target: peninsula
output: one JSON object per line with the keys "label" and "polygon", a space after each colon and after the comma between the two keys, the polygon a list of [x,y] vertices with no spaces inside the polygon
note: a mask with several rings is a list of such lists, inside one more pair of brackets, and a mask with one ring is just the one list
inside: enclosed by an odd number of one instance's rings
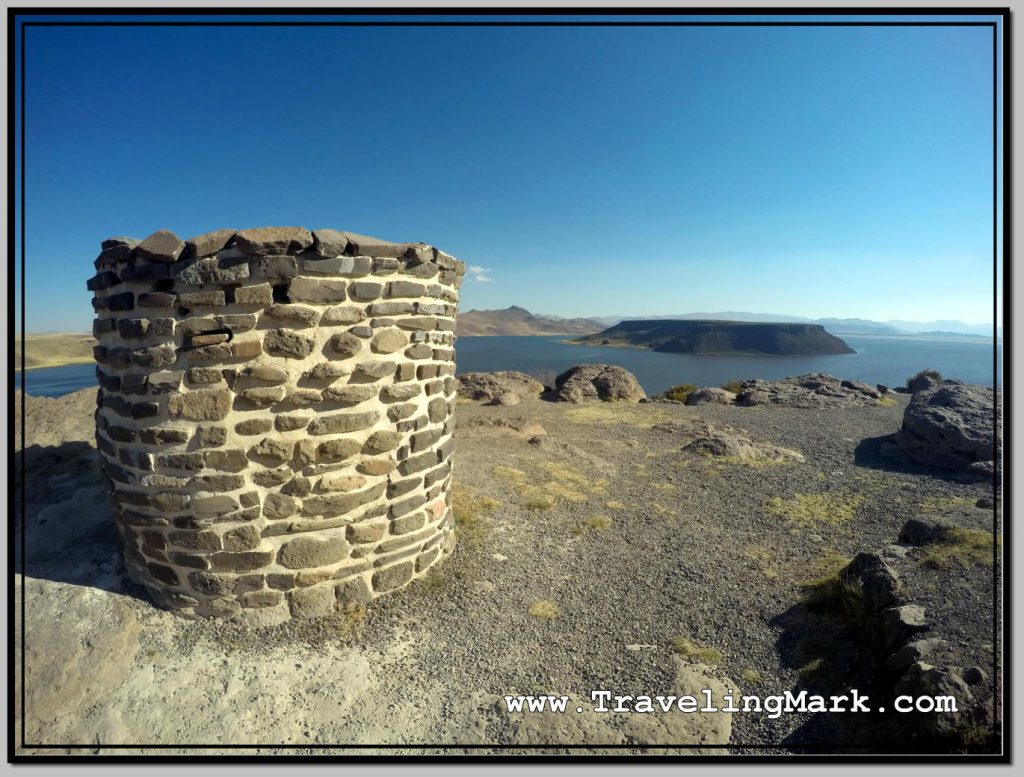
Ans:
{"label": "peninsula", "polygon": [[598,333],[581,337],[571,341],[577,344],[639,347],[661,352],[707,354],[822,355],[855,353],[844,341],[826,331],[822,325],[799,323],[771,323],[707,320],[628,320],[619,323]]}

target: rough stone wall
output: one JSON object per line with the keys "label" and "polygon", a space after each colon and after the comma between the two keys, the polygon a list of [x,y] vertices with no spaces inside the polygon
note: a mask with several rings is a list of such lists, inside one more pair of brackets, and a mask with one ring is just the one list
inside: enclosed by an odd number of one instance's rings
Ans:
{"label": "rough stone wall", "polygon": [[449,489],[452,470],[452,414],[455,407],[454,318],[464,264],[424,244],[393,243],[331,230],[263,228],[240,231],[222,230],[184,241],[162,230],[141,241],[119,237],[104,241],[89,288],[94,294],[98,395],[95,427],[101,463],[111,494],[129,573],[160,605],[202,615],[239,616],[257,623],[324,614],[402,586],[450,552],[454,542]]}

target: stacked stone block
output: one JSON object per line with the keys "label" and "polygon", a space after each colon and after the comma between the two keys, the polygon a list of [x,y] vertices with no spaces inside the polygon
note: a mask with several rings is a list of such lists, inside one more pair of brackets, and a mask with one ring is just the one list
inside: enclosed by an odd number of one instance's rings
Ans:
{"label": "stacked stone block", "polygon": [[454,541],[449,489],[452,475],[452,416],[455,406],[454,322],[464,264],[427,245],[389,242],[345,232],[291,228],[263,228],[240,231],[220,230],[185,241],[163,230],[142,241],[118,237],[104,241],[89,288],[94,294],[98,394],[96,422],[101,465],[110,490],[129,574],[162,606],[201,615],[241,617],[260,623],[325,614],[405,585],[451,551]]}

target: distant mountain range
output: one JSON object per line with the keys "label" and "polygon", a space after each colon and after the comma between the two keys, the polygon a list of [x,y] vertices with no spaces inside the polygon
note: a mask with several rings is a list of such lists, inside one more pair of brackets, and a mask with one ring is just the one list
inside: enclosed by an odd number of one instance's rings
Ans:
{"label": "distant mountain range", "polygon": [[[949,320],[922,322],[895,320],[880,322],[857,318],[825,318],[813,319],[786,315],[754,313],[739,311],[706,312],[653,316],[612,316],[568,319],[550,315],[534,314],[521,307],[513,306],[502,310],[471,310],[459,314],[457,320],[457,333],[470,336],[491,335],[516,335],[593,334],[624,321],[649,320],[701,320],[819,324],[832,335],[916,335],[934,337],[992,337],[992,327]],[[1001,338],[1001,326],[997,331]]]}
{"label": "distant mountain range", "polygon": [[549,335],[560,334],[583,335],[597,332],[605,328],[604,324],[595,320],[579,318],[567,319],[554,316],[536,315],[521,307],[514,306],[501,310],[472,310],[459,313],[456,320],[456,334],[461,335],[476,336],[499,335]]}

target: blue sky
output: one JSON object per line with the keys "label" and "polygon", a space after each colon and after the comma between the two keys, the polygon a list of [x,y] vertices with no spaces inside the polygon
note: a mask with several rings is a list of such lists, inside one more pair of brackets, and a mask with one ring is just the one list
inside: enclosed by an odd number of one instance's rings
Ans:
{"label": "blue sky", "polygon": [[462,309],[516,306],[558,315],[636,315],[735,310],[795,315],[987,322],[992,320],[992,36],[990,28],[774,27],[541,28],[78,28],[27,29],[27,331],[84,331],[93,317],[85,285],[102,238],[169,228],[185,238],[214,228],[283,225],[336,228],[433,244],[478,268],[463,286]]}

